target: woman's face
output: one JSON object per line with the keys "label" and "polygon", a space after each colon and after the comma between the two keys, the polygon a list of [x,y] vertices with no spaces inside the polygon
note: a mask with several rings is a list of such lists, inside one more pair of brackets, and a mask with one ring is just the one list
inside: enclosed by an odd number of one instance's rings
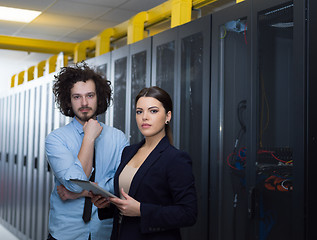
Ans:
{"label": "woman's face", "polygon": [[165,122],[170,121],[171,117],[171,112],[166,113],[166,111],[163,106],[161,102],[156,99],[152,97],[140,97],[136,104],[136,121],[139,129],[144,136],[145,137],[157,137],[161,138],[165,136]]}

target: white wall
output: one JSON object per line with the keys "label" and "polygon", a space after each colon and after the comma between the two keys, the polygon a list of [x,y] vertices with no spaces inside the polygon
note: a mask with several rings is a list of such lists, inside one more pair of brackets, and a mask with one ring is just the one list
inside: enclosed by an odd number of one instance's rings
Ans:
{"label": "white wall", "polygon": [[31,53],[20,51],[4,50],[0,49],[0,96],[6,95],[10,91],[11,79],[12,76],[24,70],[27,70],[29,67],[37,65],[40,61],[46,60],[53,55],[49,54]]}

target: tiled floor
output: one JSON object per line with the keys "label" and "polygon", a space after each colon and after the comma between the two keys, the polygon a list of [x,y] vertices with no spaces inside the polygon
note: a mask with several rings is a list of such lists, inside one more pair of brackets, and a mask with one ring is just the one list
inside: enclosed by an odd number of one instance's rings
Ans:
{"label": "tiled floor", "polygon": [[18,238],[14,236],[11,232],[7,230],[4,226],[0,225],[0,239],[7,240],[19,240]]}

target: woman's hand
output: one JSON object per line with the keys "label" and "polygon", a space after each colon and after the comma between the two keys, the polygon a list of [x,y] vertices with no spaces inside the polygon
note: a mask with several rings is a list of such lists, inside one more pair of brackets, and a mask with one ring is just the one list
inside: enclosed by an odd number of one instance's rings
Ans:
{"label": "woman's hand", "polygon": [[120,211],[121,214],[125,216],[132,216],[130,217],[137,216],[141,216],[140,209],[140,202],[137,201],[124,192],[123,187],[121,190],[122,196],[126,199],[114,198],[109,198],[109,201],[117,206],[117,207]]}
{"label": "woman's hand", "polygon": [[75,193],[68,190],[63,186],[65,185],[58,185],[57,188],[57,192],[62,200],[65,201],[69,199],[76,199],[81,197],[85,197],[88,196],[88,191],[85,190],[80,193]]}
{"label": "woman's hand", "polygon": [[109,207],[110,205],[110,203],[108,199],[104,197],[103,197],[100,195],[95,195],[91,192],[89,192],[88,196],[91,197],[91,200],[94,205],[98,208],[102,208]]}

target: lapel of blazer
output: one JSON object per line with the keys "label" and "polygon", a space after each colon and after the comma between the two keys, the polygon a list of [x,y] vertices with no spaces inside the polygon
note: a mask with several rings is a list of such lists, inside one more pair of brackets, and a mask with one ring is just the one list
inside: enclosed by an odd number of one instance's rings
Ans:
{"label": "lapel of blazer", "polygon": [[[169,142],[167,137],[165,136],[158,144],[155,148],[149,155],[147,158],[140,167],[138,171],[136,173],[131,183],[129,194],[133,198],[142,180],[146,173],[154,163],[158,160],[165,149],[169,146]],[[139,146],[140,148],[143,144]]]}
{"label": "lapel of blazer", "polygon": [[140,147],[144,144],[145,140],[143,139],[140,143],[130,146],[129,152],[127,152],[124,159],[122,157],[121,162],[115,174],[114,181],[114,188],[115,194],[116,196],[120,196],[119,191],[120,193],[119,184],[119,176],[121,173],[123,169],[126,165],[136,153]]}

